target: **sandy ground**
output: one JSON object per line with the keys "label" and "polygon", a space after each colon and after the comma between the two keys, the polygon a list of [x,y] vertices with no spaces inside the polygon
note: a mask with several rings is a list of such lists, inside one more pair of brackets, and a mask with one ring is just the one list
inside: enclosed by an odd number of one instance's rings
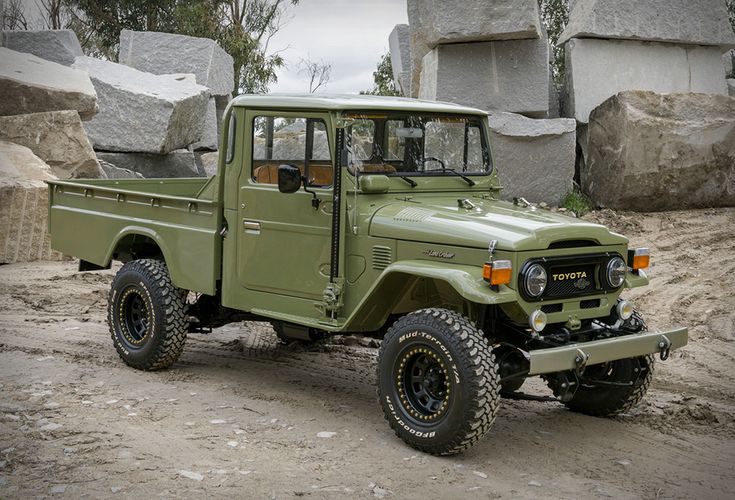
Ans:
{"label": "sandy ground", "polygon": [[[340,338],[317,348],[279,345],[268,325],[255,323],[231,325],[208,335],[191,335],[181,360],[169,371],[145,374],[126,367],[115,354],[105,321],[106,293],[113,272],[77,273],[73,262],[0,265],[0,497],[151,497],[332,498],[348,496],[362,498],[592,498],[732,498],[735,476],[735,209],[653,214],[619,214],[600,212],[588,215],[652,249],[651,286],[631,293],[653,329],[682,324],[691,326],[691,344],[657,366],[657,376],[646,400],[629,414],[609,420],[573,414],[556,402],[504,400],[494,427],[484,442],[462,455],[442,459],[415,452],[392,434],[377,405],[374,388],[375,348]],[[523,390],[549,395],[541,382],[533,378]],[[317,437],[323,431],[335,433],[331,438]]]}

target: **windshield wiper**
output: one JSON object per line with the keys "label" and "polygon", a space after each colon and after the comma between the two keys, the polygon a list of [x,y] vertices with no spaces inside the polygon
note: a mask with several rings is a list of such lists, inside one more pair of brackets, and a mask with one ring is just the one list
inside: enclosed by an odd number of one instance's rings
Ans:
{"label": "windshield wiper", "polygon": [[470,178],[452,168],[444,168],[443,171],[447,171],[452,173],[460,177],[468,183],[468,185],[472,187],[472,186],[476,185],[475,181],[474,181]]}
{"label": "windshield wiper", "polygon": [[408,177],[407,176],[399,175],[398,177],[405,181],[406,182],[413,188],[417,186],[418,185],[415,181]]}

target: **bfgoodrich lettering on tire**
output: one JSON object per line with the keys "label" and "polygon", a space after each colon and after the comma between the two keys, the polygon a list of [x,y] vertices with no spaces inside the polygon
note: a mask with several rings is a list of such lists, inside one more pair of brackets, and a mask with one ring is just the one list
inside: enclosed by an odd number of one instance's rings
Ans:
{"label": "bfgoodrich lettering on tire", "polygon": [[378,397],[386,418],[397,435],[410,445],[424,452],[440,455],[455,454],[473,445],[487,433],[495,417],[499,405],[500,381],[497,365],[488,341],[466,318],[452,311],[441,309],[424,309],[400,318],[387,332],[378,355]]}
{"label": "bfgoodrich lettering on tire", "polygon": [[186,291],[175,287],[171,282],[166,265],[162,261],[150,259],[142,259],[126,263],[119,271],[112,282],[108,303],[108,321],[113,342],[118,353],[123,361],[130,366],[142,370],[157,370],[167,368],[177,360],[181,353],[185,342],[187,329],[186,310]]}

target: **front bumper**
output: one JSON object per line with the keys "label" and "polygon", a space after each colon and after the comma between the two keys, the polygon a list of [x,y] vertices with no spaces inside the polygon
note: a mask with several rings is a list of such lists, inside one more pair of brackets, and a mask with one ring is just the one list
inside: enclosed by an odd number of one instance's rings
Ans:
{"label": "front bumper", "polygon": [[566,345],[559,347],[534,350],[528,352],[530,366],[529,375],[537,375],[572,370],[580,370],[587,366],[622,359],[658,353],[668,356],[668,351],[680,348],[688,343],[688,328],[679,328],[665,332],[644,332],[606,339]]}

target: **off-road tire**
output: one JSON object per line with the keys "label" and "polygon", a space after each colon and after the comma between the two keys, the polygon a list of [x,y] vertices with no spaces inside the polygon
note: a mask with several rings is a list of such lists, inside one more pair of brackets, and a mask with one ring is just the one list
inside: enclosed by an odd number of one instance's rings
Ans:
{"label": "off-road tire", "polygon": [[108,298],[108,321],[113,342],[120,357],[126,364],[137,369],[150,371],[168,368],[179,358],[184,346],[187,332],[186,301],[187,292],[174,286],[171,281],[165,262],[152,259],[139,259],[124,264],[113,280]]}
{"label": "off-road tire", "polygon": [[[395,322],[387,332],[379,350],[377,367],[378,397],[386,419],[397,436],[416,449],[434,455],[449,455],[458,453],[477,443],[489,430],[495,418],[500,402],[500,379],[496,362],[490,344],[470,321],[458,313],[443,309],[424,309],[404,316]],[[410,376],[408,366],[414,363],[411,356],[422,356],[433,364],[424,366],[440,367],[438,387],[444,389],[440,408],[435,412],[419,413],[420,403],[414,404],[416,396],[408,386],[416,387],[414,383],[406,383]]]}
{"label": "off-road tire", "polygon": [[[629,358],[612,362],[617,365],[613,368],[618,370],[617,376],[613,374],[614,381],[624,382],[635,380],[634,384],[626,387],[590,386],[583,384],[578,388],[572,399],[564,403],[570,410],[588,415],[600,417],[609,417],[629,411],[643,399],[652,381],[654,370],[654,357],[649,355],[633,358]],[[587,368],[586,377],[594,376],[594,365]],[[637,367],[640,371],[640,375],[634,371]]]}

